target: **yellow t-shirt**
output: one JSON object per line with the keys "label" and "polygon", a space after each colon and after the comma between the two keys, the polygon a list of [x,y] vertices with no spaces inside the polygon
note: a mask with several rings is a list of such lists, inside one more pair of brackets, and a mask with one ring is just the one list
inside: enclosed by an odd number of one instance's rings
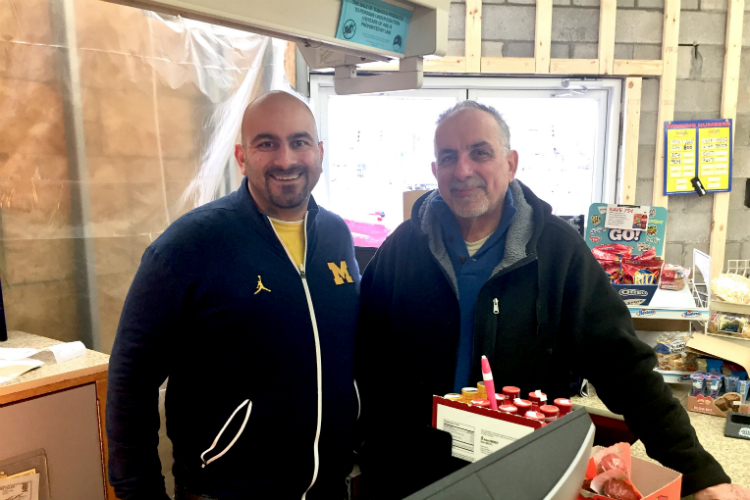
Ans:
{"label": "yellow t-shirt", "polygon": [[269,218],[281,240],[288,251],[291,255],[295,263],[301,268],[304,264],[305,248],[305,235],[304,220],[296,221],[284,221],[268,217]]}

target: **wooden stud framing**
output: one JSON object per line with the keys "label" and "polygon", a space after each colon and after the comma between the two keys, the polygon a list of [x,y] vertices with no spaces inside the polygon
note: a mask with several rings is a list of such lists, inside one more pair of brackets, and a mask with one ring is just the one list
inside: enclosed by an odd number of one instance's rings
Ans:
{"label": "wooden stud framing", "polygon": [[481,73],[481,30],[482,0],[467,0],[466,3],[465,57],[466,61],[465,68],[468,73]]}
{"label": "wooden stud framing", "polygon": [[287,42],[284,57],[284,67],[287,78],[291,87],[296,89],[296,44],[292,42]]}
{"label": "wooden stud framing", "polygon": [[642,77],[630,77],[625,80],[625,106],[624,135],[625,139],[624,143],[622,189],[619,202],[624,204],[635,205],[635,197],[637,177],[639,137],[639,130],[641,110]]}
{"label": "wooden stud framing", "polygon": [[613,72],[614,75],[635,76],[661,76],[663,71],[663,61],[659,60],[615,60]]}
{"label": "wooden stud framing", "polygon": [[599,74],[599,59],[552,59],[550,66],[550,73],[555,74],[593,75]]}
{"label": "wooden stud framing", "polygon": [[423,66],[424,71],[431,72],[454,73],[463,73],[467,72],[466,67],[466,59],[463,57],[443,57],[443,58],[424,61]]}
{"label": "wooden stud framing", "polygon": [[550,72],[551,55],[551,42],[552,16],[553,0],[537,0],[536,5],[535,47],[534,56],[536,73],[545,74]]}
{"label": "wooden stud framing", "polygon": [[[744,0],[728,0],[727,26],[726,35],[724,65],[721,110],[721,118],[736,119],[742,44],[743,21],[744,11]],[[724,266],[730,193],[715,193],[714,198],[710,240],[710,253],[712,260],[711,276],[717,276]]]}
{"label": "wooden stud framing", "polygon": [[488,73],[519,74],[519,73],[534,74],[536,65],[535,58],[496,57],[483,57],[481,60],[481,73]]}
{"label": "wooden stud framing", "polygon": [[668,206],[668,197],[663,195],[664,189],[664,122],[672,120],[674,115],[678,46],[680,11],[680,0],[665,0],[665,6],[662,53],[663,71],[660,86],[659,103],[657,125],[657,132],[652,205],[666,207]]}
{"label": "wooden stud framing", "polygon": [[614,70],[615,36],[617,0],[601,0],[600,7],[600,21],[599,40],[598,44],[599,48],[599,62],[598,69],[600,74],[605,75],[613,74]]}

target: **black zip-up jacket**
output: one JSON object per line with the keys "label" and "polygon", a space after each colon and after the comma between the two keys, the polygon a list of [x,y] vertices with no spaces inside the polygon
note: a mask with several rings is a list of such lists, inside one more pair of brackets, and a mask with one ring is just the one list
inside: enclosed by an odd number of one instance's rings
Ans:
{"label": "black zip-up jacket", "polygon": [[353,431],[359,408],[353,378],[354,341],[357,321],[359,274],[350,233],[341,217],[318,207],[311,198],[306,217],[306,254],[303,272],[291,261],[266,215],[260,212],[249,194],[246,177],[236,192],[194,210],[177,220],[146,250],[126,300],[109,364],[106,427],[109,443],[109,474],[117,496],[123,500],[167,499],[157,452],[159,420],[157,409],[158,387],[169,377],[166,399],[167,431],[173,445],[175,481],[192,492],[230,500],[252,498],[297,499],[328,499],[340,495],[352,466]]}
{"label": "black zip-up jacket", "polygon": [[[579,234],[570,225],[551,214],[551,208],[517,180],[510,185],[518,211],[507,236],[505,255],[478,295],[471,380],[481,381],[480,357],[487,354],[497,385],[514,385],[527,392],[540,389],[551,397],[568,397],[571,371],[590,380],[611,412],[623,415],[630,429],[644,442],[650,457],[683,474],[683,496],[729,480],[720,465],[699,443],[688,416],[654,368],[657,361],[652,349],[636,338],[628,310]],[[422,436],[431,422],[431,397],[452,391],[460,329],[460,316],[455,275],[430,204],[437,190],[423,195],[413,206],[412,216],[387,239],[367,267],[362,280],[360,324],[357,343],[356,374],[361,392],[364,430],[363,477],[374,486],[390,484],[381,494],[398,499],[422,485],[408,472],[417,460],[431,460],[409,445],[410,432]],[[429,468],[450,471],[451,467],[435,462]],[[398,411],[391,403],[398,397]]]}

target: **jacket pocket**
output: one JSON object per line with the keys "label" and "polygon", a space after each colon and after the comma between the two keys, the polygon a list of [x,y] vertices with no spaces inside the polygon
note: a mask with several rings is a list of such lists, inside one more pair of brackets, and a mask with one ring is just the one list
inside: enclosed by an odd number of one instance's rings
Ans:
{"label": "jacket pocket", "polygon": [[[240,437],[244,431],[252,410],[252,402],[249,400],[245,400],[237,407],[227,420],[222,428],[216,436],[210,447],[201,454],[202,468],[215,461],[228,452]],[[234,437],[228,445],[219,453],[206,460],[206,455],[210,453],[217,445],[226,429],[233,420],[245,406],[244,419],[239,429]]]}

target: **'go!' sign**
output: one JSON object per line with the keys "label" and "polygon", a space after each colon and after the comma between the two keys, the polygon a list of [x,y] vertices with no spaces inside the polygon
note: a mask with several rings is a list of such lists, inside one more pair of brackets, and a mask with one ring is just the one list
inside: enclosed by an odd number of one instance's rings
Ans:
{"label": "'go!' sign", "polygon": [[640,236],[642,231],[631,230],[617,229],[611,229],[609,232],[609,236],[610,240],[614,242],[625,241],[640,241]]}
{"label": "'go!' sign", "polygon": [[633,248],[632,255],[635,256],[654,248],[657,256],[663,254],[664,240],[666,229],[667,210],[662,207],[651,207],[646,230],[605,228],[605,215],[607,211],[607,204],[601,203],[595,203],[590,206],[588,216],[586,220],[587,225],[584,238],[589,248],[615,243],[628,245]]}

